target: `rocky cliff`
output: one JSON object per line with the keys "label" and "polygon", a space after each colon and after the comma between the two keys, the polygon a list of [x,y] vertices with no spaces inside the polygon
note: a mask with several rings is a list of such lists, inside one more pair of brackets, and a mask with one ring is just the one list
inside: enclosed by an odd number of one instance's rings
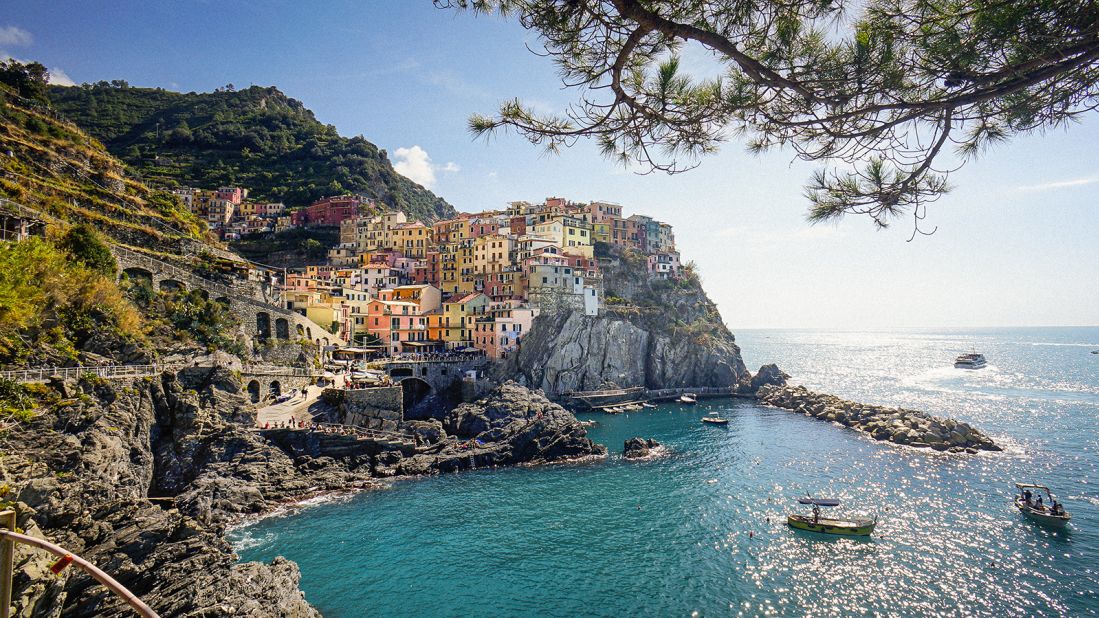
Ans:
{"label": "rocky cliff", "polygon": [[599,316],[585,316],[581,311],[567,310],[544,313],[537,318],[531,332],[523,341],[520,349],[500,367],[500,374],[555,396],[571,391],[593,390],[611,386],[644,386],[651,389],[681,387],[732,386],[749,376],[733,335],[724,324],[716,307],[706,294],[697,275],[689,268],[680,280],[653,279],[647,273],[642,256],[630,251],[620,252],[605,248],[599,260],[603,274],[606,306]]}
{"label": "rocky cliff", "polygon": [[[92,379],[38,388],[39,411],[31,420],[0,433],[0,503],[11,502],[18,510],[20,527],[64,546],[99,565],[164,616],[318,616],[298,589],[299,571],[294,563],[279,559],[270,564],[239,563],[223,536],[226,526],[244,516],[268,512],[280,504],[319,492],[379,486],[378,477],[455,471],[480,466],[571,460],[606,453],[591,441],[573,416],[538,394],[508,383],[479,401],[450,409],[434,419],[414,423],[420,447],[408,443],[396,446],[350,436],[301,431],[259,432],[250,429],[255,415],[235,375],[225,368],[193,368],[151,379],[109,383]],[[21,553],[17,563],[15,611],[18,616],[122,616],[131,614],[120,602],[86,576],[71,567],[61,578],[46,577],[48,561],[39,553]]]}

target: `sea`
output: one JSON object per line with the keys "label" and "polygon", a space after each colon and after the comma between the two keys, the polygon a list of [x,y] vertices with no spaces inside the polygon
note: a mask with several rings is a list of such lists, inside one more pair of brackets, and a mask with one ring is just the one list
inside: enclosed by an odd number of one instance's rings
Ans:
{"label": "sea", "polygon": [[[977,455],[948,455],[885,444],[827,422],[734,399],[703,400],[696,406],[665,405],[623,415],[579,414],[600,423],[588,435],[611,450],[608,459],[593,463],[481,470],[396,482],[388,489],[311,502],[231,531],[231,540],[242,561],[268,561],[282,555],[299,563],[305,597],[327,617],[392,616],[1087,616],[1099,614],[1099,359],[1099,328],[992,328],[988,329],[920,329],[867,332],[792,330],[737,331],[737,338],[750,368],[774,361],[801,385],[862,402],[909,407],[963,420],[993,436],[1007,450]],[[880,519],[874,536],[863,540],[796,531],[785,526],[786,514],[805,511],[795,500],[806,495],[841,499],[837,514],[867,514]],[[1015,481],[1048,484],[1074,519],[1060,532],[1027,521],[1010,505]],[[623,440],[634,436],[653,438],[667,446],[666,454],[643,462],[622,459]],[[954,369],[953,357],[972,350],[984,353],[990,364],[982,370]],[[731,421],[725,428],[700,423],[704,415],[719,415]]]}

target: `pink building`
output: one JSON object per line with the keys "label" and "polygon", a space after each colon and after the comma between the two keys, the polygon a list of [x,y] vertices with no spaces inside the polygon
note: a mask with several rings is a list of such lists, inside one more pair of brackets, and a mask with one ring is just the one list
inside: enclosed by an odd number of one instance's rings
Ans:
{"label": "pink building", "polygon": [[476,319],[473,331],[474,347],[483,351],[486,357],[494,359],[504,358],[519,348],[522,340],[531,329],[537,311],[519,299],[491,303],[488,307],[485,316]]}

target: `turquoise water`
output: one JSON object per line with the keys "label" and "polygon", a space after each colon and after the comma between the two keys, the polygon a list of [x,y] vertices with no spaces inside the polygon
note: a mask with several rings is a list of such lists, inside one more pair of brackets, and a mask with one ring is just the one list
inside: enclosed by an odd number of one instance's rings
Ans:
{"label": "turquoise water", "polygon": [[[609,460],[593,464],[479,471],[396,483],[393,488],[303,508],[290,516],[269,518],[231,533],[242,559],[268,561],[279,554],[299,562],[306,597],[328,617],[375,615],[428,616],[730,616],[879,615],[1010,616],[1099,614],[1099,432],[1099,354],[1099,328],[888,332],[753,331],[737,333],[750,367],[775,360],[800,383],[860,401],[915,407],[968,420],[1008,445],[1008,452],[966,457],[907,451],[813,419],[732,400],[708,401],[690,409],[671,405],[621,416],[580,415],[601,421],[589,434],[612,450]],[[861,541],[792,531],[782,523],[795,498],[807,492],[844,498],[852,511],[880,515],[876,537]],[[1068,532],[1055,533],[1022,520],[1008,504],[1016,479],[1049,483],[1075,518]],[[619,455],[624,439],[637,435],[656,438],[670,447],[667,456],[644,462],[624,461]],[[986,353],[991,365],[983,371],[954,370],[950,359],[973,348]],[[714,412],[732,420],[726,428],[701,425],[699,418]]]}

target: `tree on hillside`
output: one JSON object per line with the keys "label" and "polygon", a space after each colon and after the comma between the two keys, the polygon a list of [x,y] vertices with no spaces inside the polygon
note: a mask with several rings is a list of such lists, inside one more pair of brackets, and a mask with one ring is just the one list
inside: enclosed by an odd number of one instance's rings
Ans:
{"label": "tree on hillside", "polygon": [[[912,216],[917,231],[927,205],[948,190],[943,160],[950,149],[963,161],[1012,136],[1061,125],[1097,106],[1099,70],[1099,4],[1091,0],[868,0],[861,2],[802,0],[435,0],[435,5],[509,16],[539,35],[545,54],[557,65],[564,85],[578,92],[577,100],[561,115],[544,115],[515,99],[502,103],[496,116],[472,116],[469,127],[477,135],[508,128],[554,152],[582,137],[595,138],[605,156],[652,171],[679,172],[690,168],[728,137],[743,135],[754,153],[787,145],[802,159],[825,162],[806,188],[812,222],[854,214],[868,215],[881,228],[900,215]],[[686,71],[679,58],[685,44],[701,45],[722,68],[721,78],[700,79]]]}
{"label": "tree on hillside", "polygon": [[49,73],[45,66],[36,62],[24,64],[11,59],[6,61],[0,60],[0,83],[5,84],[22,97],[48,103],[47,91],[49,78]]}

